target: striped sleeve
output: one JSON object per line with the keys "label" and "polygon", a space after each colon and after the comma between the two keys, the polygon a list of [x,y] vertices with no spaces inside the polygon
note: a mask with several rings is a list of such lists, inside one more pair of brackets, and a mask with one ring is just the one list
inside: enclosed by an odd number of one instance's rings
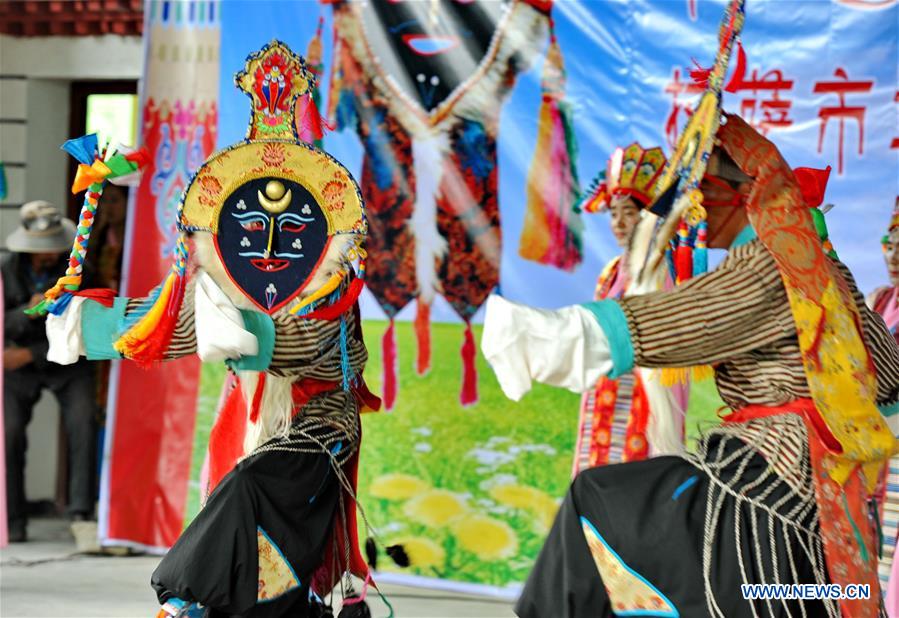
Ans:
{"label": "striped sleeve", "polygon": [[[340,320],[321,320],[300,318],[285,312],[273,317],[276,332],[274,349],[269,371],[274,374],[284,376],[301,374],[321,380],[338,381],[343,377],[340,359],[340,345],[336,345],[341,337]],[[355,315],[351,312],[346,315],[347,329],[347,357],[352,368],[363,368],[367,360],[367,353],[364,343],[354,336],[355,326]]]}
{"label": "striped sleeve", "polygon": [[774,260],[758,240],[733,249],[728,257],[712,272],[689,281],[672,290],[625,298],[619,301],[628,323],[636,365],[646,367],[681,367],[718,363],[771,344],[796,333],[785,290]]}
{"label": "striped sleeve", "polygon": [[[174,330],[173,335],[165,354],[165,360],[171,360],[194,354],[197,349],[194,327],[194,298],[195,282],[191,277],[187,283],[177,323]],[[126,316],[137,308],[144,299],[140,298],[129,298],[125,312]]]}

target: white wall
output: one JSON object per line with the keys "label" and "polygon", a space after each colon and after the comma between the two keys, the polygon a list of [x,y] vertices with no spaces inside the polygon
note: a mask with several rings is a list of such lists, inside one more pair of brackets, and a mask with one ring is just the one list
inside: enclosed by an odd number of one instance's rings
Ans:
{"label": "white wall", "polygon": [[[69,123],[69,102],[70,82],[78,80],[139,79],[142,66],[142,45],[140,37],[124,37],[112,35],[93,37],[14,37],[0,34],[0,159],[5,165],[8,189],[8,197],[0,203],[0,249],[4,249],[6,236],[18,225],[18,206],[29,200],[45,199],[65,208],[68,190],[67,184],[70,159],[59,147],[68,137]],[[29,500],[55,499],[58,432],[58,407],[52,396],[46,392],[34,411],[34,418],[28,430],[29,445],[26,469],[26,492]]]}

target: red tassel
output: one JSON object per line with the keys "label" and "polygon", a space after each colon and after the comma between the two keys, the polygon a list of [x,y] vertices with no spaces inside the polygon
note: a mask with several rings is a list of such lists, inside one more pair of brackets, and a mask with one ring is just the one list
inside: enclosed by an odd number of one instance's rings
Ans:
{"label": "red tassel", "polygon": [[239,380],[234,377],[234,385],[219,413],[210,434],[209,443],[209,484],[208,491],[211,493],[226,474],[231,471],[245,451],[243,443],[246,431],[245,401]]}
{"label": "red tassel", "polygon": [[691,278],[693,273],[693,263],[692,248],[689,244],[688,237],[689,232],[685,222],[681,222],[678,231],[678,245],[675,252],[675,265],[677,280],[678,284]]}
{"label": "red tassel", "polygon": [[116,291],[108,288],[93,288],[91,289],[73,291],[70,293],[74,296],[84,297],[94,301],[110,309],[114,304],[114,300],[116,296]]}
{"label": "red tassel", "polygon": [[398,389],[397,370],[397,351],[394,320],[391,318],[387,329],[382,339],[382,355],[383,373],[382,378],[383,402],[385,410],[391,410],[394,405]]}
{"label": "red tassel", "polygon": [[476,347],[473,334],[470,323],[466,321],[466,326],[463,344],[461,348],[461,354],[463,365],[463,374],[462,387],[460,395],[460,402],[462,406],[470,406],[478,402],[476,359]]}
{"label": "red tassel", "polygon": [[431,365],[430,315],[430,305],[420,298],[417,300],[417,310],[414,323],[417,345],[417,350],[416,371],[419,376],[424,376],[429,372]]}
{"label": "red tassel", "polygon": [[250,421],[255,424],[259,419],[261,401],[263,396],[266,379],[266,372],[260,372],[254,393],[250,414]]}
{"label": "red tassel", "polygon": [[298,133],[300,140],[311,143],[322,139],[326,132],[333,129],[322,116],[317,106],[312,93],[308,93],[298,98],[296,105],[296,113]]}

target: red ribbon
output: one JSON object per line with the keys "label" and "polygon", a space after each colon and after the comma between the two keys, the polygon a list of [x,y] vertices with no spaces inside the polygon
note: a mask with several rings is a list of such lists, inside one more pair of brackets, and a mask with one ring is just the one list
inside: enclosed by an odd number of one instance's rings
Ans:
{"label": "red ribbon", "polygon": [[[817,440],[830,452],[836,454],[842,453],[842,447],[823,420],[812,399],[803,398],[778,406],[749,405],[722,417],[725,423],[744,423],[751,420],[789,413],[801,414],[815,431]],[[809,436],[811,440],[814,436]]]}

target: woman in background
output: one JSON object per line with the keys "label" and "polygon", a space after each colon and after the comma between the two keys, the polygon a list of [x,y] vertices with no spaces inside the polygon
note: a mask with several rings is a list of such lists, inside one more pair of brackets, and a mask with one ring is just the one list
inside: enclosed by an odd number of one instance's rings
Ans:
{"label": "woman in background", "polygon": [[[607,170],[596,179],[582,207],[589,212],[609,212],[611,231],[623,252],[607,263],[599,277],[593,300],[617,299],[622,297],[629,283],[627,250],[632,232],[640,219],[642,210],[649,204],[666,159],[661,147],[644,149],[636,142],[627,147],[616,149],[608,162]],[[636,373],[628,373],[615,379],[601,378],[592,390],[585,393],[582,399],[573,475],[586,468],[613,463],[645,459],[649,454],[649,445],[646,436],[649,408],[641,382]]]}

